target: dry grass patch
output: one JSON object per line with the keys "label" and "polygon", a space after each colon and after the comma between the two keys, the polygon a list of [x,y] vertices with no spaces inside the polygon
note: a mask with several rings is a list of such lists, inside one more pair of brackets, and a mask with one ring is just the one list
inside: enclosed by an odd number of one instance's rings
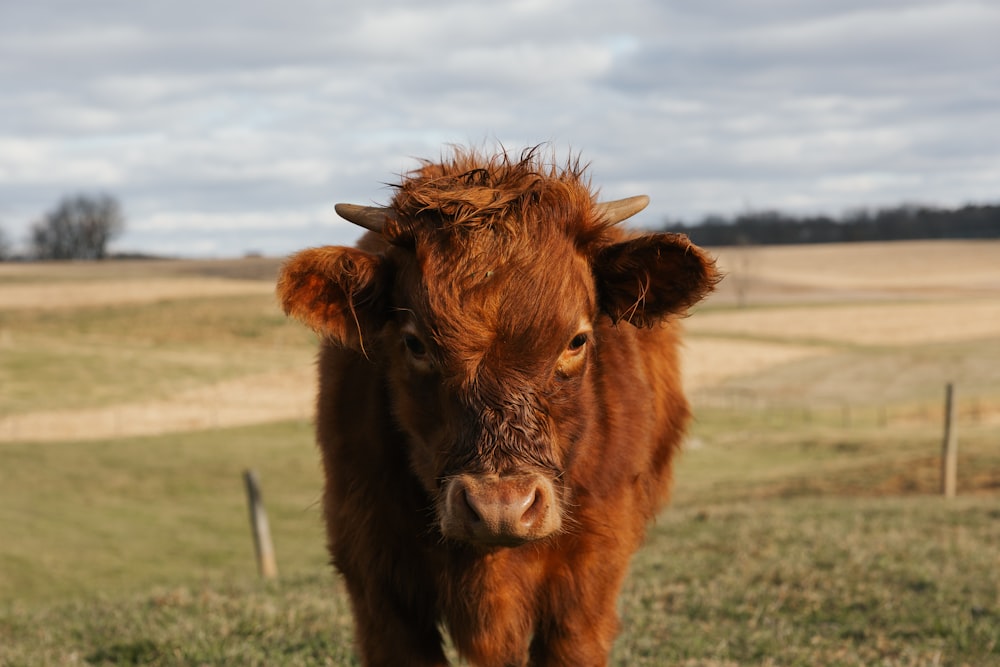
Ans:
{"label": "dry grass patch", "polygon": [[[284,317],[274,300],[271,283],[213,278],[169,277],[121,281],[114,304],[44,308],[0,308],[0,440],[26,439],[96,438],[178,431],[306,416],[312,411],[312,366],[316,342],[313,334]],[[80,290],[104,288],[104,279],[80,282]],[[53,284],[1,285],[0,290],[49,287]],[[206,296],[202,287],[215,284],[218,294]],[[154,292],[165,298],[144,301]]]}
{"label": "dry grass patch", "polygon": [[784,307],[700,312],[686,323],[690,333],[706,336],[735,336],[760,338],[776,341],[888,346],[975,340],[1000,337],[1000,299],[987,299],[917,303],[877,303],[797,307]]}
{"label": "dry grass patch", "polygon": [[0,285],[0,310],[37,309],[44,310],[148,303],[171,299],[270,294],[274,292],[274,284],[270,282],[200,277],[175,277],[132,281],[128,280],[95,280],[79,282],[55,282]]}
{"label": "dry grass patch", "polygon": [[311,418],[315,399],[315,371],[311,366],[291,370],[251,375],[178,392],[166,399],[124,403],[99,408],[40,411],[0,417],[0,441],[88,440],[138,436],[213,428],[222,428],[287,420]]}
{"label": "dry grass patch", "polygon": [[252,258],[237,260],[203,261],[172,260],[79,262],[0,263],[0,312],[20,309],[41,310],[106,307],[190,298],[273,294],[279,259]]}
{"label": "dry grass patch", "polygon": [[716,249],[721,270],[735,276],[746,275],[767,282],[808,287],[819,290],[901,290],[918,293],[928,289],[971,290],[1000,290],[1000,241],[980,240],[976,241],[918,241],[910,242],[731,247]]}
{"label": "dry grass patch", "polygon": [[57,262],[0,263],[0,285],[35,283],[122,280],[145,280],[168,277],[189,276],[198,276],[274,282],[282,260],[278,258],[257,257],[251,258],[220,260],[121,260],[94,262],[61,261]]}
{"label": "dry grass patch", "polygon": [[690,391],[711,387],[731,378],[762,372],[775,366],[806,358],[829,354],[832,350],[823,347],[700,337],[689,337],[681,350],[685,387]]}

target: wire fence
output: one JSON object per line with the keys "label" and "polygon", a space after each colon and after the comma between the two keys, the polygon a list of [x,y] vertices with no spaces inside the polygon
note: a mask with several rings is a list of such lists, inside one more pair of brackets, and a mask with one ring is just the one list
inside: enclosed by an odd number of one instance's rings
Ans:
{"label": "wire fence", "polygon": [[[692,400],[695,413],[728,413],[754,416],[756,420],[774,425],[810,424],[848,428],[889,428],[943,423],[946,408],[944,399],[945,393],[943,387],[941,398],[900,402],[854,401],[847,397],[803,400],[799,399],[779,399],[765,394],[744,390],[724,390],[698,393]],[[1000,397],[978,395],[966,397],[956,398],[956,418],[965,425],[989,425],[1000,424]]]}

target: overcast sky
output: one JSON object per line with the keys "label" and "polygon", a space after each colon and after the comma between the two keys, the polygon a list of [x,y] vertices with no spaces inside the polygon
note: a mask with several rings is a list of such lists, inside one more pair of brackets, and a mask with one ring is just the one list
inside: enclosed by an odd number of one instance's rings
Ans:
{"label": "overcast sky", "polygon": [[417,165],[414,158],[439,156],[447,143],[522,147],[548,141],[559,156],[578,150],[606,198],[648,193],[653,202],[635,223],[655,227],[667,218],[694,221],[707,214],[763,209],[840,214],[855,207],[919,203],[948,206],[1000,201],[1000,2],[929,0],[602,1],[534,0],[515,2],[364,0],[198,0],[0,1],[0,222],[10,240],[23,244],[29,226],[68,193],[109,193],[120,198],[128,226],[115,248],[191,256],[239,256],[250,250],[279,255],[310,245],[351,243],[359,234],[332,211],[334,202],[385,203],[399,174]]}

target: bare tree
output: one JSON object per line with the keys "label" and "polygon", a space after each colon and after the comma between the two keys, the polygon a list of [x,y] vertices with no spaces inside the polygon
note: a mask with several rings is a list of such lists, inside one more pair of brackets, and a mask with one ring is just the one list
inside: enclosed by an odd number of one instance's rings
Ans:
{"label": "bare tree", "polygon": [[118,201],[112,196],[104,194],[95,196],[79,195],[64,198],[57,207],[32,226],[31,241],[35,257],[39,259],[75,259],[96,260],[105,259],[109,241],[124,231],[124,218]]}
{"label": "bare tree", "polygon": [[0,227],[0,261],[4,261],[9,258],[11,251],[11,244],[9,241],[6,233],[2,227]]}

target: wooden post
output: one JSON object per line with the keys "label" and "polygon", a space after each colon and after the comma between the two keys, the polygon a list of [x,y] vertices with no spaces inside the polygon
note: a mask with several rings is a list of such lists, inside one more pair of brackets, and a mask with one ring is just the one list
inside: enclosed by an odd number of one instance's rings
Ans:
{"label": "wooden post", "polygon": [[957,433],[956,404],[953,383],[948,383],[946,387],[944,426],[944,434],[942,452],[941,479],[941,492],[945,497],[950,498],[956,496],[957,484]]}
{"label": "wooden post", "polygon": [[248,468],[244,473],[251,524],[259,573],[262,578],[273,579],[277,577],[277,565],[266,512],[263,504],[256,472]]}

